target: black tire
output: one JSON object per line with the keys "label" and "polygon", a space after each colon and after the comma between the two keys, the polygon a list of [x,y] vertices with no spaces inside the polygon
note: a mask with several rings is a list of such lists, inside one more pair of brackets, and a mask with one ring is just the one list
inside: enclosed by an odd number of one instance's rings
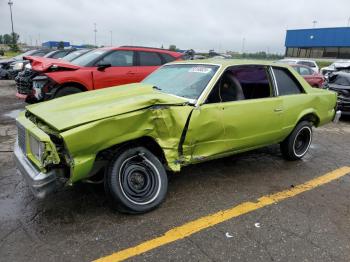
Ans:
{"label": "black tire", "polygon": [[67,87],[63,87],[56,92],[54,98],[56,98],[65,96],[78,93],[82,92],[82,90],[76,87],[72,86],[65,86]]}
{"label": "black tire", "polygon": [[165,168],[164,167],[157,157],[144,147],[133,147],[120,150],[111,161],[105,175],[105,190],[107,195],[111,201],[112,207],[123,213],[129,213],[133,214],[144,213],[152,210],[159,206],[166,196],[168,184],[168,180]]}
{"label": "black tire", "polygon": [[302,121],[295,127],[293,131],[280,145],[281,150],[283,157],[287,159],[288,160],[297,160],[302,158],[307,152],[311,144],[312,140],[312,125],[310,122],[306,121]]}

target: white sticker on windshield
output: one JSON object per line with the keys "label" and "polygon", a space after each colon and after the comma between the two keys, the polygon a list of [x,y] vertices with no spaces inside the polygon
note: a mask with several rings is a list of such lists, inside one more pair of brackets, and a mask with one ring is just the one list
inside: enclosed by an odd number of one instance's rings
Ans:
{"label": "white sticker on windshield", "polygon": [[206,74],[210,73],[212,69],[207,67],[194,67],[190,69],[189,72],[197,73],[201,73]]}

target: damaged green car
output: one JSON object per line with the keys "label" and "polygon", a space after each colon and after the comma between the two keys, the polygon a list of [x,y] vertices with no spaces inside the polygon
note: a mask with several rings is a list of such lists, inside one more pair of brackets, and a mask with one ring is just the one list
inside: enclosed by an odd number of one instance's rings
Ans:
{"label": "damaged green car", "polygon": [[337,97],[335,92],[312,88],[290,66],[266,62],[230,60],[218,61],[190,61],[167,64],[150,75],[140,83],[109,88],[64,97],[27,107],[17,119],[18,139],[15,148],[15,158],[19,169],[27,180],[36,196],[43,197],[63,186],[72,185],[79,181],[91,179],[98,174],[104,173],[105,190],[115,207],[123,212],[136,213],[146,212],[158,206],[165,198],[168,184],[167,171],[178,172],[183,166],[279,143],[283,157],[292,160],[300,159],[308,152],[312,138],[312,128],[328,123],[339,115],[335,110]]}

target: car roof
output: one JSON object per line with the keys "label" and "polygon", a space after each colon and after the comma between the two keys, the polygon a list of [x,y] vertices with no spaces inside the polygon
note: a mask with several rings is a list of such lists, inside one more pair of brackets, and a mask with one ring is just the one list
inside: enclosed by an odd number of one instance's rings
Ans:
{"label": "car roof", "polygon": [[288,64],[280,63],[275,61],[257,60],[234,59],[233,59],[201,59],[197,60],[187,60],[175,61],[168,64],[192,64],[217,65],[225,67],[233,66],[246,65],[254,65],[275,66],[287,68],[290,66]]}
{"label": "car roof", "polygon": [[309,66],[301,64],[293,64],[289,66],[296,67],[305,67],[312,70],[313,69]]}
{"label": "car roof", "polygon": [[133,46],[122,46],[118,47],[106,47],[100,48],[98,49],[105,50],[123,50],[142,51],[152,51],[157,52],[164,53],[172,55],[176,57],[182,56],[183,54],[179,52],[167,50],[168,49],[157,48],[151,47]]}

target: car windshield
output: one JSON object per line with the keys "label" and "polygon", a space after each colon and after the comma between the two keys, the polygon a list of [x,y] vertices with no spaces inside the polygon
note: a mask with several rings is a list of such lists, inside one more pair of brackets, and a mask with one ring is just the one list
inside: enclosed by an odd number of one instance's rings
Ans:
{"label": "car windshield", "polygon": [[29,56],[35,52],[37,50],[30,50],[14,57],[13,59],[18,60],[22,60],[24,56]]}
{"label": "car windshield", "polygon": [[81,66],[85,66],[89,65],[92,61],[109,51],[110,50],[106,50],[98,49],[99,50],[94,50],[83,55],[77,58],[72,61],[73,64]]}
{"label": "car windshield", "polygon": [[85,49],[83,50],[78,50],[71,53],[63,57],[62,60],[69,61],[73,61],[75,59],[88,52],[90,50],[85,50]]}
{"label": "car windshield", "polygon": [[53,56],[51,55],[57,52],[57,50],[53,51],[52,51],[44,55],[43,57],[48,57]]}
{"label": "car windshield", "polygon": [[167,65],[162,67],[150,75],[141,82],[154,85],[156,89],[160,90],[162,92],[191,99],[197,99],[201,94],[218,69],[220,67],[215,65],[193,64],[175,64],[171,65]]}

